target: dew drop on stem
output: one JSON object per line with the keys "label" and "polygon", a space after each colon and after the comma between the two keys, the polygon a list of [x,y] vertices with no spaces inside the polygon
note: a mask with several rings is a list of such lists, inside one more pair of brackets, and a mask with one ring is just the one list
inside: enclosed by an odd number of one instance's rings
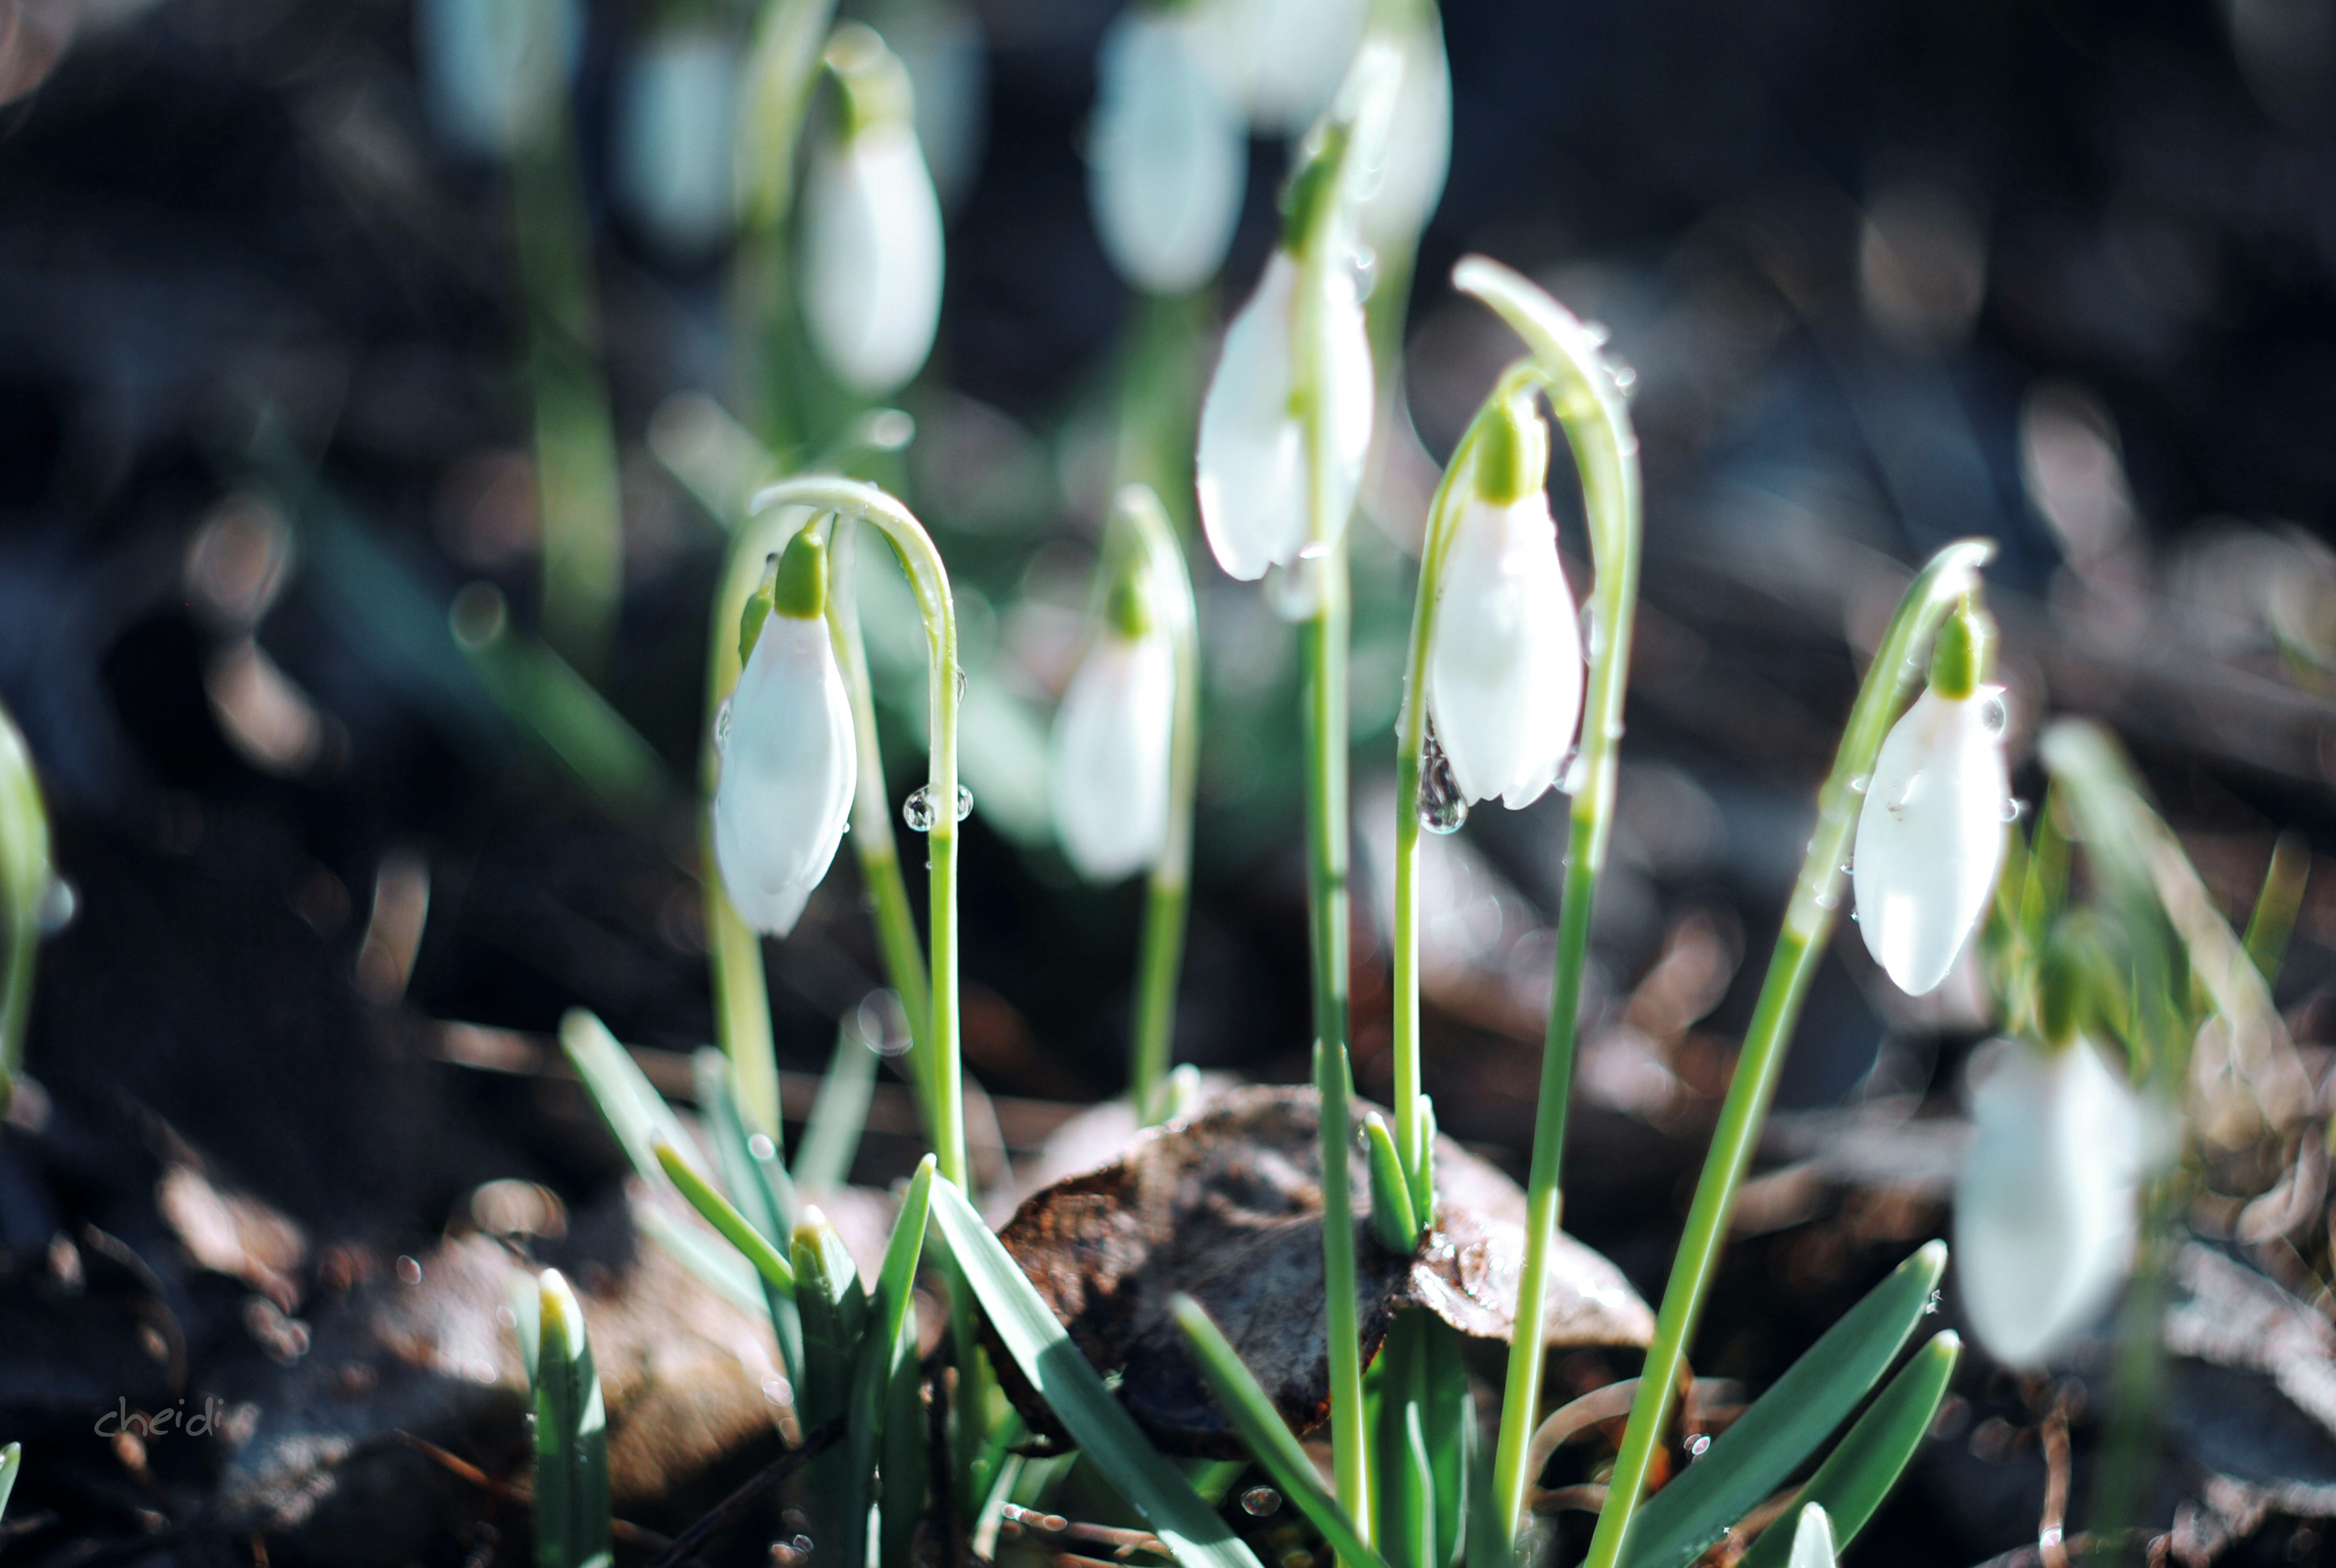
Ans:
{"label": "dew drop on stem", "polygon": [[1254,1517],[1263,1517],[1272,1514],[1280,1507],[1282,1500],[1280,1494],[1271,1486],[1259,1485],[1249,1489],[1241,1496],[1241,1505],[1244,1511]]}
{"label": "dew drop on stem", "polygon": [[1431,833],[1445,835],[1458,831],[1467,819],[1468,805],[1431,722],[1426,728],[1420,762],[1419,782],[1416,807],[1420,823]]}
{"label": "dew drop on stem", "polygon": [[1851,794],[1862,796],[1867,793],[1871,784],[1871,774],[1860,774],[1850,778],[1847,783],[1847,788]]}
{"label": "dew drop on stem", "polygon": [[[905,801],[902,807],[903,821],[910,830],[920,833],[930,833],[939,819],[931,784],[920,785]],[[969,816],[973,804],[973,795],[968,786],[959,784],[957,793],[955,821],[962,822]]]}

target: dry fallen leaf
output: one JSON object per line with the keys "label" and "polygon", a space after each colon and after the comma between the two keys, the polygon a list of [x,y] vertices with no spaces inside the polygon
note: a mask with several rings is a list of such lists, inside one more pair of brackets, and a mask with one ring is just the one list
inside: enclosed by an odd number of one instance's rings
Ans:
{"label": "dry fallen leaf", "polygon": [[[1229,1091],[1189,1119],[1143,1134],[1112,1164],[1060,1181],[1027,1200],[999,1236],[1097,1370],[1120,1375],[1119,1398],[1165,1453],[1231,1456],[1244,1450],[1210,1399],[1166,1308],[1173,1294],[1190,1293],[1214,1317],[1294,1430],[1304,1432],[1328,1418],[1318,1097],[1311,1088],[1251,1086]],[[1523,1246],[1523,1193],[1503,1173],[1446,1139],[1437,1140],[1438,1223],[1408,1257],[1383,1248],[1368,1221],[1368,1180],[1358,1140],[1350,1145],[1350,1183],[1357,1201],[1358,1305],[1366,1359],[1375,1354],[1395,1309],[1420,1305],[1471,1336],[1505,1340],[1512,1330]],[[1653,1316],[1611,1262],[1569,1237],[1561,1237],[1543,1337],[1549,1345],[1645,1345]],[[1035,1432],[1061,1439],[1043,1404],[1000,1357],[1000,1378]]]}

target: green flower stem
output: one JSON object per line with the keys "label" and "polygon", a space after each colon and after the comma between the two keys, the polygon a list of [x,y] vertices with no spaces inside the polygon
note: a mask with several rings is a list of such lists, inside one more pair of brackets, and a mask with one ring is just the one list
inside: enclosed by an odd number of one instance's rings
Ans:
{"label": "green flower stem", "polygon": [[1599,353],[1599,339],[1523,276],[1482,258],[1467,258],[1455,270],[1455,286],[1493,307],[1529,346],[1582,482],[1595,569],[1595,584],[1588,608],[1590,665],[1571,817],[1569,847],[1528,1186],[1525,1250],[1495,1457],[1494,1507],[1510,1528],[1522,1517],[1528,1484],[1526,1457],[1537,1417],[1544,1352],[1538,1329],[1544,1314],[1562,1201],[1560,1179],[1580,1006],[1595,891],[1611,835],[1637,593],[1640,525],[1638,445],[1619,380]]}
{"label": "green flower stem", "polygon": [[1834,927],[1865,778],[1870,776],[1883,740],[1907,695],[1923,679],[1926,647],[1958,599],[1976,586],[1978,571],[1995,553],[1992,541],[1967,540],[1949,545],[1933,557],[1909,588],[1868,667],[1839,745],[1835,764],[1818,795],[1817,821],[1696,1190],[1609,1489],[1586,1561],[1591,1568],[1615,1568],[1668,1417],[1686,1352],[1711,1281],[1732,1204],[1750,1159],[1800,1010]]}
{"label": "green flower stem", "polygon": [[40,910],[52,876],[49,827],[29,750],[5,708],[0,708],[0,1115],[6,1111],[21,1061],[40,936]]}
{"label": "green flower stem", "polygon": [[930,1038],[930,994],[926,960],[901,872],[888,798],[872,694],[855,590],[856,522],[839,516],[831,546],[832,582],[826,609],[832,642],[851,701],[857,755],[857,781],[851,840],[861,871],[887,974],[909,1019],[917,1089],[938,1148]]}
{"label": "green flower stem", "polygon": [[1177,990],[1188,914],[1194,798],[1199,747],[1199,664],[1196,610],[1191,580],[1173,523],[1153,489],[1131,483],[1118,491],[1114,514],[1134,536],[1149,571],[1151,605],[1171,642],[1174,677],[1164,836],[1149,878],[1136,992],[1130,1093],[1142,1125],[1162,1120],[1166,1097],[1162,1091],[1170,1066]]}
{"label": "green flower stem", "polygon": [[1441,579],[1463,507],[1472,490],[1477,449],[1488,420],[1498,417],[1504,403],[1543,379],[1527,361],[1506,369],[1455,449],[1428,509],[1404,684],[1406,701],[1398,719],[1394,871],[1392,1062],[1395,1146],[1413,1183],[1412,1196],[1424,1222],[1432,1218],[1419,1200],[1433,1191],[1419,1180],[1426,1168],[1428,1142],[1419,1052],[1418,912],[1416,885],[1421,824],[1416,808],[1426,732],[1425,671],[1441,601]]}
{"label": "green flower stem", "polygon": [[[931,1099],[935,1151],[941,1174],[962,1187],[968,1181],[959,1045],[958,913],[957,910],[959,659],[953,604],[945,564],[922,525],[895,499],[871,484],[834,476],[809,475],[779,482],[760,491],[749,509],[757,515],[780,508],[803,507],[870,523],[886,536],[905,566],[924,621],[929,650],[931,827],[926,835],[930,867],[930,989],[927,1014],[929,1050],[926,1075]],[[855,726],[872,734],[872,725],[861,725],[855,713]]]}

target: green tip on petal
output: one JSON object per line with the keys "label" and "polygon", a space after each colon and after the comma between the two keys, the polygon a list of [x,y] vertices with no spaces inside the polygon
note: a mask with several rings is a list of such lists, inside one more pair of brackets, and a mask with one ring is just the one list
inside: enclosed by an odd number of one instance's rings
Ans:
{"label": "green tip on petal", "polygon": [[1106,621],[1113,634],[1124,640],[1135,641],[1149,634],[1156,623],[1146,574],[1140,561],[1132,561],[1112,584],[1106,606]]}
{"label": "green tip on petal", "polygon": [[1993,620],[1971,596],[1967,596],[1937,632],[1930,673],[1930,686],[1942,697],[1957,700],[1967,699],[1992,673],[1997,632]]}
{"label": "green tip on petal", "polygon": [[913,119],[913,91],[906,67],[876,31],[860,23],[846,23],[832,33],[821,62],[837,86],[836,127],[840,139],[848,141],[869,128],[887,123],[908,125]]}
{"label": "green tip on petal", "polygon": [[1326,126],[1315,154],[1293,175],[1284,192],[1282,248],[1301,258],[1308,255],[1314,238],[1321,232],[1338,197],[1341,176],[1352,130],[1350,125],[1336,121]]}
{"label": "green tip on petal", "polygon": [[1540,492],[1545,486],[1549,458],[1548,436],[1543,422],[1529,394],[1508,399],[1486,426],[1475,479],[1478,494],[1496,505],[1506,505]]}

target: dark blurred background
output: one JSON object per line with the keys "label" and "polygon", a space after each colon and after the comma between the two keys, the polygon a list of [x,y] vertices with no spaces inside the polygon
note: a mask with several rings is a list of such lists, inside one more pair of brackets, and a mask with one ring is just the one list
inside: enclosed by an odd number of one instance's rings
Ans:
{"label": "dark blurred background", "polygon": [[[0,0],[0,696],[31,742],[70,891],[45,952],[20,1121],[0,1165],[0,1245],[29,1270],[86,1221],[144,1248],[155,1162],[199,1151],[318,1237],[418,1251],[463,1193],[524,1174],[582,1202],[612,1176],[575,1105],[556,1115],[483,1069],[444,1023],[548,1033],[567,1008],[589,1007],[622,1039],[685,1051],[710,1038],[688,800],[708,722],[701,674],[722,523],[686,480],[693,439],[741,417],[738,258],[715,233],[676,229],[629,175],[626,83],[660,28],[690,22],[739,47],[745,22],[721,7],[589,3],[577,14],[571,147],[617,443],[625,589],[614,644],[596,677],[618,763],[579,765],[545,745],[511,677],[448,628],[465,585],[525,636],[537,581],[523,305],[514,257],[511,189],[416,57],[428,24],[403,0]],[[1941,542],[1986,533],[2001,542],[1992,577],[2019,735],[2051,711],[2091,713],[2133,748],[2217,893],[2242,915],[2280,827],[2336,852],[2336,11],[2327,1],[1454,5],[1452,171],[1411,276],[1406,385],[1416,440],[1399,428],[1357,530],[1358,1075],[1385,1094],[1384,955],[1372,946],[1413,528],[1443,453],[1514,345],[1445,279],[1479,250],[1535,274],[1636,370],[1647,483],[1645,607],[1614,866],[1601,897],[1569,1222],[1652,1294],[1668,1261],[1677,1182],[1691,1167],[1810,819],[1810,793],[1905,570]],[[1018,1154],[1048,1114],[1122,1083],[1139,890],[1079,886],[1051,842],[1042,765],[1045,725],[1070,672],[1138,312],[1093,236],[1080,159],[1108,6],[1031,0],[875,16],[918,70],[950,222],[942,337],[925,375],[897,400],[918,423],[903,456],[870,469],[930,521],[958,579],[974,684],[967,775],[978,799],[963,874],[971,1075],[998,1098],[1005,1141]],[[1210,649],[1198,876],[1179,1058],[1271,1080],[1304,1076],[1306,989],[1290,628],[1197,554]],[[1516,1157],[1530,1119],[1565,803],[1477,817],[1434,843],[1428,939],[1430,1084],[1446,1131]],[[1853,938],[1827,969],[1793,1056],[1782,1107],[1791,1113],[1927,1103],[1951,1110],[1958,1054],[1984,1026],[1973,987],[1921,1008],[1887,995]],[[1826,1232],[1845,1262],[1789,1236],[1742,1266],[1774,1288],[1705,1352],[1737,1376],[1806,1340],[1828,1291],[1937,1226],[1937,1173],[1897,1172],[1912,1213]],[[782,1065],[803,1074],[827,1062],[839,1019],[879,982],[848,855],[799,932],[767,951]],[[1211,320],[1246,295],[1274,234],[1284,144],[1253,142],[1246,206]],[[920,764],[912,638],[871,623],[895,799]],[[2321,879],[2280,997],[2305,1027],[2336,971],[2336,893]],[[1903,1561],[1973,1561],[2006,1544],[2000,1521],[1925,1514]],[[63,1362],[19,1367],[0,1406],[71,1408]],[[880,1183],[906,1165],[907,1138],[871,1135],[861,1175]],[[1572,499],[1558,495],[1578,589],[1586,576]]]}

